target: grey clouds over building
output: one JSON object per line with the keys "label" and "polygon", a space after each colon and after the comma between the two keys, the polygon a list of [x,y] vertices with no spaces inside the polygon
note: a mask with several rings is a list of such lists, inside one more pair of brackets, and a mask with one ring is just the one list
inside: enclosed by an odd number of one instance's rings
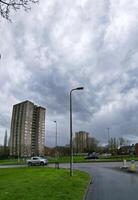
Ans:
{"label": "grey clouds over building", "polygon": [[74,92],[73,97],[74,122],[73,127],[74,132],[84,130],[90,133],[104,144],[108,141],[107,131],[107,127],[110,127],[110,135],[113,137],[125,137],[133,142],[138,140],[138,70],[138,11],[138,0],[104,0],[100,1],[90,0],[64,0],[40,0],[39,5],[34,5],[30,12],[18,12],[12,15],[12,24],[2,19],[0,23],[0,52],[2,56],[0,63],[0,83],[1,87],[0,96],[0,143],[2,143],[5,131],[10,125],[12,105],[24,100],[28,99],[47,108],[47,122],[46,127],[48,136],[49,144],[53,145],[55,130],[53,120],[57,120],[59,137],[57,142],[64,144],[69,142],[69,90],[78,86],[84,86],[85,90]]}

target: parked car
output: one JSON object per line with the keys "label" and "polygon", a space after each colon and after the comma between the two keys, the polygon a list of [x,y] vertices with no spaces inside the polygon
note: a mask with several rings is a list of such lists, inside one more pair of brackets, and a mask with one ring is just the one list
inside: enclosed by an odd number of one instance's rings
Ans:
{"label": "parked car", "polygon": [[27,162],[28,166],[36,165],[40,165],[43,166],[48,164],[48,160],[46,158],[35,156],[36,157],[31,157],[31,159],[28,159]]}
{"label": "parked car", "polygon": [[87,159],[99,159],[99,158],[98,154],[94,153],[93,153],[91,154],[90,154],[86,157],[84,158]]}

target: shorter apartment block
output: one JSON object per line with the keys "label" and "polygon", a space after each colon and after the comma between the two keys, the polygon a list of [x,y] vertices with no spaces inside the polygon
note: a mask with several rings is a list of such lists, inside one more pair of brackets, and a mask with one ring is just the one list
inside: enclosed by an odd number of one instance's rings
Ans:
{"label": "shorter apartment block", "polygon": [[88,148],[89,137],[89,133],[84,131],[80,131],[75,133],[75,137],[73,141],[73,144],[76,151],[76,153],[83,153],[85,150],[86,149]]}

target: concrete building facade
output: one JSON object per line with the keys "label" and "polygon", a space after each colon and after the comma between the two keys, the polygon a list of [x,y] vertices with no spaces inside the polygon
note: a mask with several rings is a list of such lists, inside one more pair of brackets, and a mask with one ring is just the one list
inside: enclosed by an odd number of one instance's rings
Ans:
{"label": "concrete building facade", "polygon": [[76,132],[75,135],[74,142],[73,140],[75,151],[76,149],[76,153],[83,153],[85,150],[86,149],[88,148],[89,142],[89,133],[84,131],[78,131],[80,132]]}
{"label": "concrete building facade", "polygon": [[10,136],[10,155],[13,156],[28,157],[32,155],[43,155],[44,153],[45,133],[45,115],[46,109],[42,107],[34,105],[35,104],[31,102],[27,100],[27,101],[22,102],[13,106]]}

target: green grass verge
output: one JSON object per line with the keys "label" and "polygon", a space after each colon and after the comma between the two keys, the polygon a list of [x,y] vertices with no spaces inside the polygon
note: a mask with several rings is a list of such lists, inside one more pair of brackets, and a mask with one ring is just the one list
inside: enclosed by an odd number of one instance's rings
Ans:
{"label": "green grass verge", "polygon": [[70,177],[69,172],[69,170],[63,169],[55,169],[40,167],[32,167],[30,168],[21,168],[15,169],[17,168],[9,169],[0,169],[0,200],[82,200],[84,193],[90,179],[88,174],[84,172],[79,171],[75,171],[73,177]]}
{"label": "green grass verge", "polygon": [[[76,163],[82,163],[97,162],[122,162],[125,158],[128,162],[129,161],[133,160],[138,161],[138,157],[136,156],[129,156],[125,155],[123,156],[112,156],[105,158],[106,157],[101,157],[98,159],[85,159],[85,157],[83,156],[73,156],[73,162]],[[58,160],[59,163],[68,163],[70,162],[70,158],[66,156],[64,157],[60,157]],[[49,163],[54,163],[55,161],[54,157],[53,159],[52,157],[50,160],[49,158]]]}
{"label": "green grass verge", "polygon": [[0,160],[0,165],[13,165],[20,164],[24,164],[27,162],[24,160],[20,159],[18,163],[18,159],[2,159],[4,160]]}

